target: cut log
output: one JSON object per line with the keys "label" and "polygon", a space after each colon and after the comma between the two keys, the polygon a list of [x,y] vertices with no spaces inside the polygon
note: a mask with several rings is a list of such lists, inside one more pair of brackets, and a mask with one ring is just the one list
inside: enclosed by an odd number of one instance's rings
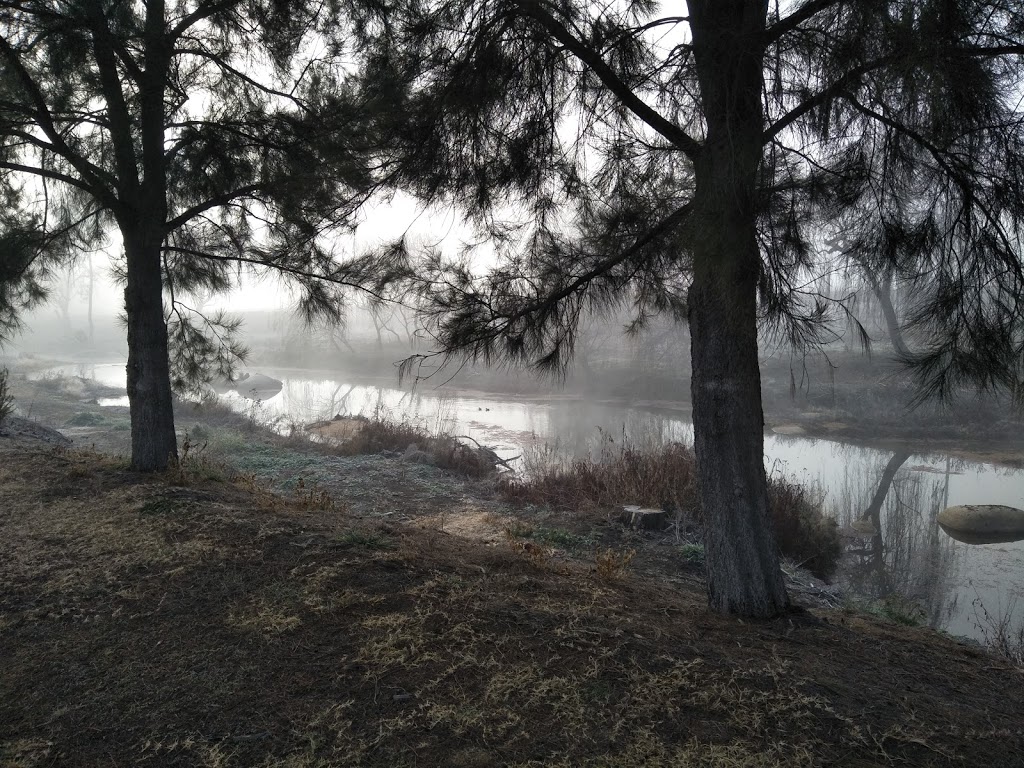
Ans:
{"label": "cut log", "polygon": [[662,509],[644,508],[634,505],[624,506],[620,518],[622,523],[637,530],[663,531],[669,526],[668,513]]}

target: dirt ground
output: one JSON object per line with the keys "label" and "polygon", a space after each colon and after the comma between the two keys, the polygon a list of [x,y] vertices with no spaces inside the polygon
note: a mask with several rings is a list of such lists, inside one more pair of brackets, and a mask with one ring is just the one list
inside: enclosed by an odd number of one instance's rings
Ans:
{"label": "dirt ground", "polygon": [[[0,766],[727,766],[1024,765],[1024,672],[931,630],[908,628],[850,612],[813,609],[771,622],[743,622],[707,613],[699,573],[680,564],[669,581],[628,560],[629,540],[603,540],[602,549],[574,548],[570,537],[554,543],[506,534],[505,508],[480,484],[387,456],[325,458],[294,450],[287,465],[251,440],[248,452],[216,432],[178,470],[152,475],[130,473],[123,459],[20,437],[0,441]],[[242,469],[227,472],[213,455],[233,449]],[[563,531],[550,519],[537,528]]]}

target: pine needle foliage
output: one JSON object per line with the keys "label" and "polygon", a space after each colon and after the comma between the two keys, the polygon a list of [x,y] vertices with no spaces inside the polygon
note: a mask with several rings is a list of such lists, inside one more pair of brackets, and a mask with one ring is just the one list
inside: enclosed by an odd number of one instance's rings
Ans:
{"label": "pine needle foliage", "polygon": [[[155,226],[176,385],[187,387],[231,368],[240,355],[235,320],[194,311],[194,298],[231,290],[242,275],[279,274],[295,291],[299,310],[306,319],[338,321],[349,291],[379,292],[389,279],[372,259],[356,259],[335,249],[336,235],[351,228],[356,213],[389,172],[374,125],[380,99],[356,83],[350,64],[379,20],[374,4],[212,0],[0,2],[0,180],[19,197],[7,204],[0,227],[0,335],[14,331],[19,313],[44,299],[47,264],[107,240],[112,231]],[[131,257],[114,263],[123,280],[132,268]]]}
{"label": "pine needle foliage", "polygon": [[[410,159],[404,182],[425,198],[456,200],[479,227],[484,241],[458,254],[422,253],[418,287],[425,315],[443,352],[471,358],[558,369],[569,361],[579,321],[589,313],[630,307],[637,331],[656,313],[685,319],[694,238],[708,237],[693,216],[701,194],[694,170],[703,157],[709,115],[731,107],[703,85],[696,62],[702,23],[692,7],[688,16],[647,0],[606,4],[575,0],[420,0],[408,3],[377,51],[377,68],[410,79],[398,129]],[[807,348],[833,340],[853,314],[849,297],[832,297],[814,287],[837,263],[826,243],[839,236],[861,270],[883,282],[895,278],[914,299],[908,322],[918,347],[906,358],[920,380],[922,397],[950,398],[966,384],[1022,390],[1024,351],[1024,271],[1021,264],[1021,226],[1024,221],[1024,113],[1020,105],[1024,43],[1024,9],[1009,0],[806,0],[748,6],[764,16],[764,32],[752,44],[762,59],[763,131],[753,207],[761,259],[758,295],[760,319],[780,340]],[[471,268],[475,250],[498,264],[484,274]]]}

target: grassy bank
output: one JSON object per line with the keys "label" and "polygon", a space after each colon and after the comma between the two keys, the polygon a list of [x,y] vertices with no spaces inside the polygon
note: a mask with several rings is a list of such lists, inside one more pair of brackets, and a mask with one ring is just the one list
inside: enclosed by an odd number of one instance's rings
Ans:
{"label": "grassy bank", "polygon": [[0,440],[0,765],[376,766],[611,766],[1020,765],[1024,739],[1020,672],[938,634],[840,612],[743,623],[707,613],[701,590],[648,579],[628,567],[603,569],[570,560],[540,560],[512,542],[476,543],[438,526],[392,522],[419,502],[389,499],[391,517],[357,518],[351,504],[322,505],[301,496],[268,494],[246,474],[230,478],[191,473],[133,474],[116,458]]}

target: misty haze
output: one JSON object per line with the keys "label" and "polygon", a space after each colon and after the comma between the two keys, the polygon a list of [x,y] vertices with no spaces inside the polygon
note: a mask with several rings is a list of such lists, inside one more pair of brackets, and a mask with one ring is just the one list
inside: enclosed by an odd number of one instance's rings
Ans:
{"label": "misty haze", "polygon": [[1024,13],[1013,3],[690,0],[675,11],[659,4],[456,0],[387,4],[188,0],[63,3],[0,4],[0,495],[0,765],[304,766],[989,765],[1024,765],[1024,301]]}

